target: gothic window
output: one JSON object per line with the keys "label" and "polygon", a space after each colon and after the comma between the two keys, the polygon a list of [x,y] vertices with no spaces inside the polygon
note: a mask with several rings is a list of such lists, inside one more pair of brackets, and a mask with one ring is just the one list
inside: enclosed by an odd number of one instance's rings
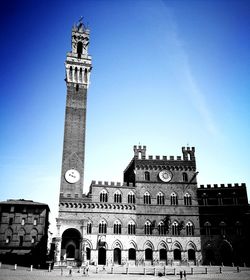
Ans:
{"label": "gothic window", "polygon": [[152,233],[152,224],[148,221],[147,221],[144,226],[144,231],[145,235],[151,235]]}
{"label": "gothic window", "polygon": [[36,240],[36,236],[32,236],[31,241],[32,244],[35,244]]}
{"label": "gothic window", "polygon": [[76,66],[75,68],[74,75],[74,79],[76,83],[78,80],[78,70]]}
{"label": "gothic window", "polygon": [[219,228],[220,226],[220,231],[221,235],[225,235],[226,233],[226,224],[223,220],[221,223],[220,221]]}
{"label": "gothic window", "polygon": [[85,67],[84,74],[84,83],[87,83],[88,78],[87,77],[87,69]]}
{"label": "gothic window", "polygon": [[208,205],[207,195],[208,194],[204,193],[202,195],[202,202],[204,206]]}
{"label": "gothic window", "polygon": [[120,192],[121,191],[116,191],[114,195],[114,203],[121,203],[122,201],[122,196]]}
{"label": "gothic window", "polygon": [[22,226],[26,225],[25,224],[25,218],[22,218],[21,223]]}
{"label": "gothic window", "polygon": [[158,225],[158,229],[159,235],[165,235],[166,233],[166,228],[162,220]]}
{"label": "gothic window", "polygon": [[150,174],[147,170],[144,174],[145,180],[146,181],[150,181]]}
{"label": "gothic window", "polygon": [[151,204],[151,197],[149,193],[147,191],[144,195],[144,204]]}
{"label": "gothic window", "polygon": [[107,202],[108,200],[108,195],[106,190],[102,190],[100,194],[100,202]]}
{"label": "gothic window", "polygon": [[194,228],[193,223],[189,221],[186,225],[186,235],[191,236],[195,235],[194,234]]}
{"label": "gothic window", "polygon": [[9,218],[9,225],[12,225],[13,223],[13,218],[11,218],[13,217]]}
{"label": "gothic window", "polygon": [[134,221],[130,221],[128,225],[128,234],[131,235],[135,235],[135,232],[136,230]]}
{"label": "gothic window", "polygon": [[188,206],[191,205],[192,205],[192,201],[191,196],[189,193],[186,193],[184,196],[184,205]]}
{"label": "gothic window", "polygon": [[34,226],[38,225],[37,224],[37,218],[34,218],[33,223]]}
{"label": "gothic window", "polygon": [[106,234],[107,232],[107,225],[105,221],[103,219],[99,224],[99,233],[101,233]]}
{"label": "gothic window", "polygon": [[217,197],[218,201],[218,205],[223,205],[223,201],[221,193],[218,193]]}
{"label": "gothic window", "polygon": [[80,68],[79,75],[79,82],[82,82],[82,68]]}
{"label": "gothic window", "polygon": [[115,221],[113,229],[114,234],[121,234],[121,225],[120,221],[116,220],[118,221]]}
{"label": "gothic window", "polygon": [[179,230],[177,221],[174,221],[172,224],[171,228],[172,230],[172,235],[176,236],[179,235]]}
{"label": "gothic window", "polygon": [[89,221],[88,220],[87,227],[87,234],[91,234],[92,232],[92,223]]}
{"label": "gothic window", "polygon": [[78,58],[81,58],[82,50],[83,50],[83,46],[82,42],[78,42],[77,45],[77,50]]}
{"label": "gothic window", "polygon": [[131,190],[128,194],[128,203],[135,203],[135,195]]}
{"label": "gothic window", "polygon": [[178,198],[176,194],[177,193],[172,193],[171,196],[171,205],[178,205]]}
{"label": "gothic window", "polygon": [[23,246],[23,236],[19,236],[19,246]]}
{"label": "gothic window", "polygon": [[240,236],[241,234],[242,236],[242,226],[240,222],[238,220],[235,224],[236,235]]}
{"label": "gothic window", "polygon": [[238,199],[235,192],[234,191],[232,195],[233,199],[233,204],[236,205],[238,204]]}
{"label": "gothic window", "polygon": [[73,66],[70,66],[69,73],[69,80],[72,81],[73,72],[72,67]]}
{"label": "gothic window", "polygon": [[165,198],[163,193],[161,192],[160,191],[157,195],[157,204],[160,205],[164,205],[165,203]]}
{"label": "gothic window", "polygon": [[11,236],[7,236],[5,241],[7,245],[8,244],[9,244],[11,240]]}
{"label": "gothic window", "polygon": [[207,221],[207,222],[204,223],[205,233],[205,235],[210,236],[211,234],[211,223]]}
{"label": "gothic window", "polygon": [[188,176],[186,172],[183,172],[182,174],[183,178],[183,182],[188,182]]}

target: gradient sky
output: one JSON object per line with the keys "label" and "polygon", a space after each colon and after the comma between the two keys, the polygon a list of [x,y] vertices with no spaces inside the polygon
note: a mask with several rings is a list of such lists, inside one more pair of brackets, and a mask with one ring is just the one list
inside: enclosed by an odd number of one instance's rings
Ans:
{"label": "gradient sky", "polygon": [[24,1],[2,0],[0,5],[1,21],[0,116],[0,199],[21,198],[48,203],[51,210],[51,223],[55,224],[58,208],[66,94],[64,61],[71,46],[71,27],[82,15],[91,32],[89,52],[92,56],[93,66],[88,98],[84,193],[88,191],[91,180],[123,181],[123,171],[133,156],[133,145],[147,145],[147,155],[181,155],[181,146],[195,146],[199,184],[246,183],[250,194],[250,12],[250,1],[238,0],[171,1],[165,0],[112,0]]}

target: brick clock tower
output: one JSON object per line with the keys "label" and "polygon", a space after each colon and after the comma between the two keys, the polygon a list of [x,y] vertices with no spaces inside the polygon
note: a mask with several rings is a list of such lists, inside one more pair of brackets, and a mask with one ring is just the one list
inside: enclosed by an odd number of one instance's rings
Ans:
{"label": "brick clock tower", "polygon": [[[67,92],[65,117],[64,138],[61,174],[59,205],[67,202],[71,204],[79,202],[82,198],[83,194],[84,170],[85,144],[86,119],[87,97],[87,92],[89,84],[90,74],[92,68],[91,57],[88,53],[89,37],[89,31],[80,20],[78,24],[73,26],[71,38],[71,51],[67,53],[65,64],[66,72],[66,80]],[[75,249],[80,252],[81,250],[81,239],[73,229],[83,220],[77,217],[74,219],[70,218],[70,208],[67,212],[59,206],[59,214],[57,220],[57,237],[55,238],[56,244],[56,260],[60,262],[60,254],[64,254],[63,250],[65,246],[62,241],[62,232],[66,241],[70,235],[76,240],[75,244]],[[71,253],[69,248],[68,258],[74,257],[75,253]]]}
{"label": "brick clock tower", "polygon": [[85,28],[83,24],[81,23],[72,28],[72,35],[71,52],[68,52],[65,64],[66,70],[66,76],[67,96],[65,117],[64,140],[62,164],[60,194],[67,197],[81,198],[83,191],[84,165],[85,142],[86,120],[87,92],[91,68],[91,58],[88,54],[89,34],[89,30]]}

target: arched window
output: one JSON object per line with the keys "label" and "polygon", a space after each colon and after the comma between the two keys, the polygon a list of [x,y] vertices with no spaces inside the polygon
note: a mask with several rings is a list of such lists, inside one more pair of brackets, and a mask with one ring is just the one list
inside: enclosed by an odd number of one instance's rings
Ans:
{"label": "arched window", "polygon": [[107,202],[108,200],[108,195],[106,190],[102,190],[100,194],[100,202]]}
{"label": "arched window", "polygon": [[208,203],[207,195],[208,194],[204,193],[202,195],[202,202],[204,206],[209,204]]}
{"label": "arched window", "polygon": [[135,195],[131,190],[128,194],[128,203],[135,203]]}
{"label": "arched window", "polygon": [[77,45],[77,50],[78,58],[81,58],[82,50],[83,50],[83,46],[82,42],[78,42]]}
{"label": "arched window", "polygon": [[146,181],[150,181],[150,174],[147,170],[144,174],[145,180]]}
{"label": "arched window", "polygon": [[176,194],[177,193],[172,193],[171,196],[171,205],[178,205],[178,198]]}
{"label": "arched window", "polygon": [[157,195],[157,204],[160,205],[164,205],[165,203],[165,198],[163,193],[161,192],[160,191]]}
{"label": "arched window", "polygon": [[205,235],[210,236],[211,234],[211,223],[207,221],[207,222],[204,223],[205,233]]}
{"label": "arched window", "polygon": [[149,193],[150,192],[146,192],[144,195],[144,204],[151,204],[151,197]]}
{"label": "arched window", "polygon": [[76,83],[78,80],[78,70],[76,66],[75,68],[74,75],[74,79]]}
{"label": "arched window", "polygon": [[236,235],[241,236],[242,234],[242,225],[238,220],[235,224],[235,227]]}
{"label": "arched window", "polygon": [[114,194],[114,203],[121,203],[122,201],[122,196],[120,192],[120,191],[117,190]]}
{"label": "arched window", "polygon": [[88,79],[88,75],[87,70],[85,67],[84,74],[84,83],[87,83]]}
{"label": "arched window", "polygon": [[223,221],[221,221],[219,225],[220,229],[220,231],[221,235],[225,235],[226,233],[226,223]]}
{"label": "arched window", "polygon": [[183,172],[182,174],[183,180],[183,182],[188,182],[188,176],[186,172]]}
{"label": "arched window", "polygon": [[72,66],[70,66],[69,73],[69,80],[72,81],[73,73]]}
{"label": "arched window", "polygon": [[82,72],[82,68],[80,68],[79,75],[79,82],[82,82],[82,75],[83,77]]}
{"label": "arched window", "polygon": [[158,225],[158,229],[159,235],[165,235],[166,233],[166,228],[162,220]]}
{"label": "arched window", "polygon": [[131,235],[135,235],[136,229],[135,222],[134,221],[130,221],[128,224],[128,234]]}
{"label": "arched window", "polygon": [[194,228],[193,223],[189,221],[186,225],[186,235],[191,236],[195,235],[194,234]]}
{"label": "arched window", "polygon": [[223,205],[223,201],[221,193],[218,193],[217,197],[218,201],[218,205]]}
{"label": "arched window", "polygon": [[188,193],[187,192],[184,196],[184,204],[185,206],[189,206],[193,204],[192,203],[191,195]]}
{"label": "arched window", "polygon": [[151,235],[152,233],[152,226],[151,222],[147,221],[144,226],[144,233],[147,235]]}
{"label": "arched window", "polygon": [[116,220],[114,224],[113,229],[114,234],[121,234],[121,225],[120,221]]}
{"label": "arched window", "polygon": [[106,234],[107,232],[107,225],[105,221],[103,219],[99,224],[99,233],[101,233]]}
{"label": "arched window", "polygon": [[172,230],[172,235],[177,236],[179,235],[179,229],[177,221],[174,221],[172,224],[171,228]]}
{"label": "arched window", "polygon": [[87,234],[91,234],[92,232],[92,223],[89,221],[88,220],[87,227]]}

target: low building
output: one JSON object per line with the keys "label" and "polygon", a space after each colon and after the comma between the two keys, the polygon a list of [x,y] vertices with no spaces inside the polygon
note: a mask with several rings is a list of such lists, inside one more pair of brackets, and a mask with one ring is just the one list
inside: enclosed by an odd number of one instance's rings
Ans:
{"label": "low building", "polygon": [[17,264],[41,266],[45,264],[47,252],[48,229],[49,223],[49,206],[46,204],[23,199],[15,200],[10,199],[10,200],[0,202],[0,260],[4,263],[13,263]]}

